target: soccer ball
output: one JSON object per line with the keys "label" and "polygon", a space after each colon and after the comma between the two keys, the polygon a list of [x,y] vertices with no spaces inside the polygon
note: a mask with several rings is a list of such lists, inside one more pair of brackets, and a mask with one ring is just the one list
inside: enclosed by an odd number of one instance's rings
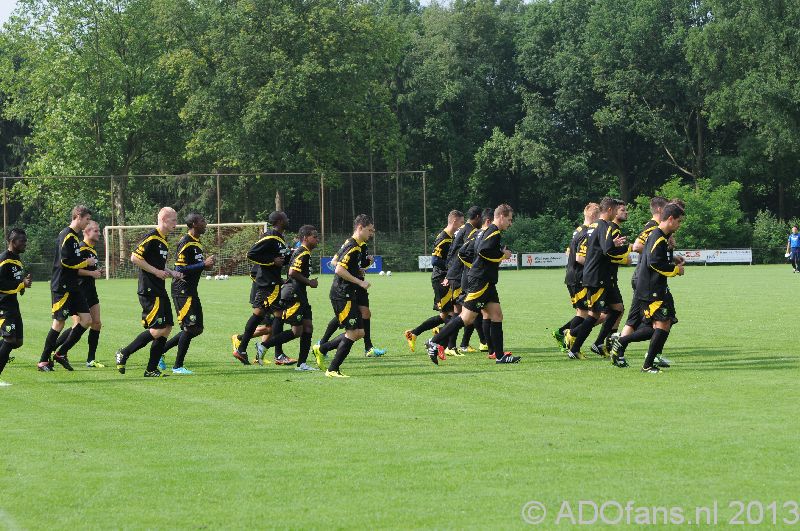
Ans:
{"label": "soccer ball", "polygon": [[212,280],[212,276],[210,275],[208,275],[204,278],[206,278],[206,280]]}
{"label": "soccer ball", "polygon": [[221,275],[215,275],[214,279],[216,280],[220,280],[221,279]]}
{"label": "soccer ball", "polygon": [[226,276],[225,274],[223,280],[227,280],[229,279],[229,275],[226,274]]}
{"label": "soccer ball", "polygon": [[381,270],[379,273],[380,276],[384,276],[385,274],[385,272]]}
{"label": "soccer ball", "polygon": [[387,271],[386,274],[387,276],[391,276],[392,274],[392,272],[391,271]]}

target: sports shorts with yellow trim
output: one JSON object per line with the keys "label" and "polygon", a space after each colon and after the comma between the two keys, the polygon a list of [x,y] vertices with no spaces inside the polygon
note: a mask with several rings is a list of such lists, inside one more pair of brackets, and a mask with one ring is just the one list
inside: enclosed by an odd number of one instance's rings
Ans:
{"label": "sports shorts with yellow trim", "polygon": [[475,283],[468,284],[466,292],[462,305],[469,310],[475,312],[479,312],[490,303],[500,303],[499,296],[495,284],[486,282],[480,283]]}
{"label": "sports shorts with yellow trim", "polygon": [[667,292],[662,299],[651,301],[640,301],[642,308],[643,323],[650,324],[655,321],[664,322],[670,322],[674,324],[678,323],[675,309],[674,300],[671,293]]}
{"label": "sports shorts with yellow trim", "polygon": [[576,285],[567,285],[572,306],[576,309],[581,310],[588,310],[588,301],[587,297],[589,289],[580,284]]}
{"label": "sports shorts with yellow trim", "polygon": [[611,283],[602,287],[588,287],[587,300],[587,306],[588,310],[597,313],[607,313],[612,305],[623,304],[623,299],[617,283]]}
{"label": "sports shorts with yellow trim", "polygon": [[448,279],[449,285],[452,289],[453,293],[452,299],[454,305],[458,305],[460,306],[464,296],[465,296],[462,289],[460,279]]}
{"label": "sports shorts with yellow trim", "polygon": [[17,311],[7,310],[0,310],[0,337],[7,338],[15,338],[21,340],[24,332],[21,314]]}
{"label": "sports shorts with yellow trim", "polygon": [[172,313],[172,307],[168,296],[164,294],[157,296],[149,296],[139,295],[139,301],[142,308],[142,324],[145,329],[161,329],[174,324]]}
{"label": "sports shorts with yellow trim", "polygon": [[251,297],[251,306],[254,308],[262,308],[266,310],[268,314],[282,309],[280,302],[280,285],[276,283],[268,287],[256,287],[254,292]]}
{"label": "sports shorts with yellow trim", "polygon": [[52,300],[52,304],[51,311],[53,320],[65,321],[70,315],[76,315],[82,313],[89,313],[89,306],[83,293],[80,289],[64,292],[51,292]]}
{"label": "sports shorts with yellow trim", "polygon": [[201,302],[197,293],[188,293],[184,290],[178,290],[172,289],[172,295],[178,322],[182,329],[192,326],[196,326],[203,327],[203,311]]}
{"label": "sports shorts with yellow trim", "polygon": [[435,280],[432,279],[432,286],[434,294],[433,310],[439,312],[453,312],[453,302],[454,304],[453,290],[451,286],[443,286],[441,283],[443,279]]}
{"label": "sports shorts with yellow trim", "polygon": [[338,320],[340,326],[347,330],[352,330],[363,329],[363,321],[359,307],[357,303],[350,299],[330,299],[334,313]]}

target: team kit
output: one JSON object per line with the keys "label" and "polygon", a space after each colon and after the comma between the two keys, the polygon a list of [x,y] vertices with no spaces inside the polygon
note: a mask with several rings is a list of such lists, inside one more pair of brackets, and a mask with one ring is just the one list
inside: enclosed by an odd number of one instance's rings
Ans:
{"label": "team kit", "polygon": [[[551,335],[569,360],[586,359],[582,348],[596,326],[600,330],[588,349],[594,354],[609,359],[615,367],[628,368],[625,351],[631,342],[650,341],[642,372],[656,374],[671,363],[661,354],[673,324],[678,322],[667,279],[684,274],[684,260],[673,253],[676,234],[685,215],[683,201],[654,197],[649,204],[652,216],[631,245],[621,233],[621,225],[628,219],[625,202],[609,197],[585,207],[583,223],[575,229],[568,248],[565,284],[575,314]],[[374,221],[364,213],[354,219],[353,232],[332,259],[335,275],[330,289],[331,317],[320,340],[312,346],[313,318],[307,290],[319,287],[312,275],[312,253],[320,242],[316,228],[305,224],[298,229],[295,245],[288,245],[284,236],[290,221],[284,212],[273,212],[269,217],[270,230],[261,235],[246,254],[251,266],[249,303],[252,310],[241,333],[231,336],[233,358],[244,365],[290,365],[298,371],[320,371],[329,378],[348,378],[340,369],[356,343],[363,339],[364,356],[377,357],[387,352],[372,344],[367,269],[373,261],[367,245],[375,233]],[[455,209],[448,214],[447,225],[436,237],[432,254],[433,316],[403,334],[411,352],[417,351],[417,337],[429,330],[434,335],[423,344],[428,357],[435,366],[450,358],[481,352],[498,364],[517,364],[522,359],[505,350],[502,309],[497,288],[501,263],[512,254],[502,242],[502,235],[513,223],[513,209],[505,203],[492,210],[472,206],[465,214]],[[131,254],[131,262],[139,269],[137,295],[142,309],[142,332],[114,354],[117,371],[124,375],[131,355],[150,346],[144,377],[193,374],[184,364],[192,339],[203,333],[203,311],[199,291],[200,278],[216,266],[216,258],[205,254],[201,238],[208,224],[201,214],[192,213],[185,218],[187,230],[178,243],[173,268],[167,266],[170,252],[168,238],[178,224],[175,210],[166,206],[159,211],[157,227],[145,234]],[[99,299],[95,283],[101,276],[96,248],[101,232],[89,209],[79,205],[72,210],[71,224],[58,234],[50,286],[52,322],[36,369],[43,372],[55,371],[56,364],[72,372],[69,352],[86,333],[88,337],[87,368],[104,368],[96,356],[102,324]],[[0,257],[0,374],[23,342],[23,322],[18,299],[33,283],[21,260],[29,239],[22,228],[13,228],[7,235],[7,248]],[[633,297],[622,332],[618,332],[625,307],[618,283],[618,267],[631,264],[631,251],[641,255],[632,278]],[[297,360],[285,355],[282,346],[296,339],[300,343]],[[173,369],[167,372],[166,353],[175,349]],[[474,332],[479,336],[479,350],[469,346]],[[247,351],[252,341],[256,347],[252,360]],[[176,317],[179,330],[172,335]],[[171,279],[169,294],[165,280]],[[274,349],[272,361],[266,354]]]}

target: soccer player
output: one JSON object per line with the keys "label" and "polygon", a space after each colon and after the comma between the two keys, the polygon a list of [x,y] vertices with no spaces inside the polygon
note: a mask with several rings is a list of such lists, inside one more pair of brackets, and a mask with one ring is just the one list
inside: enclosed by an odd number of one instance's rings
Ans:
{"label": "soccer player", "polygon": [[[232,335],[233,356],[245,365],[250,365],[250,361],[246,352],[247,347],[257,328],[270,313],[273,317],[272,335],[278,334],[282,323],[278,324],[282,311],[280,304],[280,288],[283,282],[282,275],[282,268],[291,251],[287,248],[283,234],[289,225],[289,220],[284,212],[272,212],[269,217],[269,221],[273,228],[270,232],[266,233],[252,246],[247,255],[248,259],[257,266],[254,282],[255,291],[251,297],[252,314],[246,324],[242,336]],[[276,364],[291,364],[286,360],[279,358],[276,351]]]}
{"label": "soccer player", "polygon": [[575,316],[558,329],[552,332],[553,337],[564,353],[566,353],[565,332],[569,330],[575,330],[584,320],[588,315],[588,309],[586,295],[586,289],[582,283],[584,262],[586,257],[587,241],[590,228],[596,223],[599,213],[599,204],[591,202],[584,207],[584,222],[577,227],[573,233],[571,241],[567,250],[567,262],[565,281],[569,294],[571,303],[575,311]]}
{"label": "soccer player", "polygon": [[[444,324],[453,314],[453,288],[446,280],[448,270],[447,261],[456,232],[464,225],[464,214],[457,210],[453,210],[448,214],[447,225],[436,237],[432,253],[432,268],[431,281],[434,297],[433,308],[438,314],[424,321],[414,329],[406,330],[404,335],[412,352],[415,348],[416,338],[423,332]],[[446,351],[446,355],[455,353]]]}
{"label": "soccer player", "polygon": [[168,206],[159,210],[157,227],[146,234],[131,255],[131,262],[140,269],[137,294],[142,308],[142,321],[145,331],[141,333],[127,346],[117,351],[115,355],[117,370],[125,375],[127,359],[134,353],[150,343],[150,356],[143,377],[162,377],[168,375],[160,371],[158,366],[164,352],[166,343],[174,323],[170,301],[165,286],[165,279],[170,278],[177,280],[183,279],[183,274],[166,267],[169,248],[167,237],[177,226],[177,212]]}
{"label": "soccer player", "polygon": [[[51,311],[53,320],[51,329],[46,337],[43,350],[37,367],[39,371],[45,372],[54,371],[53,359],[69,371],[73,370],[68,358],[68,352],[78,341],[91,324],[90,309],[83,292],[78,285],[79,280],[78,271],[98,264],[95,257],[85,258],[81,256],[79,231],[83,231],[91,220],[91,212],[87,207],[80,205],[72,209],[72,219],[70,225],[60,232],[56,242],[53,270],[51,281],[52,303]],[[79,319],[66,340],[51,359],[59,334],[63,330],[66,319],[71,315],[77,315]]]}
{"label": "soccer player", "polygon": [[[448,270],[445,281],[453,292],[453,314],[460,314],[462,309],[463,296],[462,279],[465,266],[459,257],[459,252],[467,240],[472,240],[481,226],[481,208],[473,205],[467,212],[468,223],[456,231],[448,254],[447,263]],[[476,323],[465,327],[460,346],[455,347],[456,336],[451,336],[449,345],[455,356],[463,356],[477,351],[469,345],[470,339],[478,321],[481,316],[477,316]],[[484,343],[484,337],[481,322],[478,331],[480,342],[479,348],[489,349]]]}
{"label": "soccer player", "polygon": [[[27,244],[27,237],[24,230],[14,227],[9,233],[7,239],[8,247],[0,256],[0,336],[2,340],[0,344],[0,375],[10,358],[11,351],[23,346],[23,324],[17,296],[19,294],[24,294],[25,289],[31,287],[32,282],[30,274],[25,274],[23,265],[20,260],[20,255],[25,252]],[[6,387],[12,385],[7,382],[0,381],[0,387]]]}
{"label": "soccer player", "polygon": [[684,274],[684,265],[674,263],[669,259],[668,239],[679,229],[685,214],[684,210],[679,204],[671,203],[663,208],[659,225],[649,236],[642,255],[643,266],[638,277],[635,295],[640,301],[645,324],[652,324],[654,331],[642,369],[645,373],[657,373],[661,371],[654,363],[656,357],[660,355],[668,338],[672,325],[677,322],[673,297],[666,282],[668,278]]}
{"label": "soccer player", "polygon": [[363,318],[360,310],[358,289],[368,290],[371,284],[360,276],[362,272],[362,256],[367,242],[375,233],[374,223],[367,214],[359,214],[354,221],[354,230],[352,236],[346,240],[336,255],[337,260],[334,279],[330,291],[330,298],[334,313],[337,317],[339,323],[346,331],[333,339],[320,345],[314,345],[313,350],[318,364],[323,368],[322,358],[326,352],[336,349],[336,355],[325,373],[327,377],[343,378],[349,377],[341,373],[340,368],[355,342],[364,337]]}
{"label": "soccer player", "polygon": [[[106,366],[96,360],[96,354],[100,333],[102,327],[99,300],[95,284],[96,279],[102,278],[103,270],[98,268],[96,264],[78,270],[79,279],[78,285],[83,294],[88,306],[91,319],[90,328],[88,332],[88,350],[86,368],[103,368]],[[83,240],[80,247],[80,256],[84,259],[93,258],[97,260],[98,256],[95,248],[100,238],[100,231],[98,223],[92,219],[83,231]],[[55,347],[56,351],[66,342],[74,327],[78,325],[80,320],[78,315],[73,314],[73,328],[64,328],[57,341]]]}
{"label": "soccer player", "polygon": [[800,233],[797,225],[793,225],[791,231],[791,233],[788,238],[786,250],[793,268],[793,273],[797,273],[800,272]]}
{"label": "soccer player", "polygon": [[[466,289],[468,282],[468,274],[475,261],[477,255],[476,246],[476,242],[482,235],[485,230],[492,224],[494,217],[494,210],[490,208],[485,208],[481,213],[480,219],[482,223],[478,229],[469,233],[465,238],[464,243],[458,251],[458,259],[462,265],[461,287],[462,291],[458,299],[463,311],[463,301],[467,294]],[[490,341],[490,321],[483,318],[483,313],[479,312],[472,324],[465,326],[465,335],[468,339],[470,335],[469,329],[471,325],[473,330],[477,330],[480,342],[479,349],[482,352],[488,352],[487,357],[490,359],[496,359],[496,354],[492,348]],[[439,359],[447,359],[443,352]],[[439,331],[434,330],[434,335]]]}
{"label": "soccer player", "polygon": [[[289,279],[281,289],[281,299],[284,308],[283,321],[290,324],[291,329],[272,336],[264,343],[265,348],[275,347],[300,337],[300,351],[295,370],[302,371],[312,371],[319,370],[306,364],[311,346],[313,330],[313,322],[312,309],[308,300],[307,288],[318,288],[318,279],[311,279],[311,253],[317,246],[319,242],[318,233],[312,225],[304,225],[299,229],[298,234],[300,245],[296,247],[290,260]],[[320,368],[324,368],[324,360],[319,356],[316,361]]]}
{"label": "soccer player", "polygon": [[183,278],[173,280],[171,287],[171,293],[181,331],[167,341],[164,347],[165,353],[174,347],[178,348],[172,373],[180,375],[190,375],[194,373],[184,367],[185,357],[192,339],[203,333],[203,310],[198,291],[198,285],[204,270],[213,268],[216,262],[214,254],[205,258],[204,251],[200,238],[206,231],[207,223],[202,214],[192,213],[186,217],[186,225],[189,230],[179,241],[175,267],[175,271],[183,274]]}
{"label": "soccer player", "polygon": [[[634,295],[625,325],[620,335],[612,335],[611,341],[612,345],[611,352],[612,365],[622,368],[629,367],[624,355],[628,344],[632,342],[649,340],[652,336],[653,330],[651,326],[642,326],[642,309],[638,300]],[[650,199],[650,209],[652,217],[645,225],[632,245],[632,252],[642,253],[645,244],[651,232],[658,227],[663,207],[667,204],[667,198],[656,196]],[[635,294],[637,279],[642,267],[641,259],[636,267],[632,276],[631,284]]]}
{"label": "soccer player", "polygon": [[461,314],[451,319],[438,334],[426,343],[428,355],[432,362],[438,366],[439,355],[443,348],[444,341],[452,334],[457,333],[460,328],[473,322],[479,313],[483,313],[484,320],[490,320],[489,344],[496,354],[496,363],[518,363],[521,358],[504,352],[502,323],[503,315],[496,287],[498,280],[500,264],[502,260],[511,256],[511,252],[501,245],[501,231],[509,229],[513,221],[513,210],[508,204],[502,204],[495,209],[493,222],[475,242],[476,258],[467,275],[466,293]]}
{"label": "soccer player", "polygon": [[607,356],[604,343],[609,334],[614,332],[624,310],[623,301],[617,281],[618,264],[626,264],[630,262],[630,247],[627,243],[627,238],[620,234],[620,226],[627,218],[626,204],[620,200],[607,197],[601,200],[599,218],[596,226],[588,235],[585,261],[583,271],[583,284],[587,289],[587,301],[588,314],[581,324],[575,329],[574,335],[570,330],[564,335],[568,350],[567,354],[570,359],[582,359],[581,347],[597,323],[604,318],[600,333],[590,349],[598,355]]}

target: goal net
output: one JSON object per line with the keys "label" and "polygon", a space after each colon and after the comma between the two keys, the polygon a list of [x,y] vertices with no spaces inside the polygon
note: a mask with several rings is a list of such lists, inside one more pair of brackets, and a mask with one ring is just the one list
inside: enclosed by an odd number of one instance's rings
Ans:
{"label": "goal net", "polygon": [[[216,264],[213,270],[207,272],[208,275],[249,275],[251,265],[247,259],[247,252],[269,225],[265,222],[255,222],[251,223],[232,223],[208,224],[206,232],[200,239],[204,247],[205,256],[216,255]],[[136,225],[134,226],[107,226],[103,228],[104,248],[104,262],[102,266],[105,270],[106,278],[136,278],[139,270],[130,261],[131,254],[146,233],[154,229],[156,225]],[[170,247],[167,267],[173,268],[178,249],[177,244],[186,232],[186,227],[179,225],[168,238]]]}

